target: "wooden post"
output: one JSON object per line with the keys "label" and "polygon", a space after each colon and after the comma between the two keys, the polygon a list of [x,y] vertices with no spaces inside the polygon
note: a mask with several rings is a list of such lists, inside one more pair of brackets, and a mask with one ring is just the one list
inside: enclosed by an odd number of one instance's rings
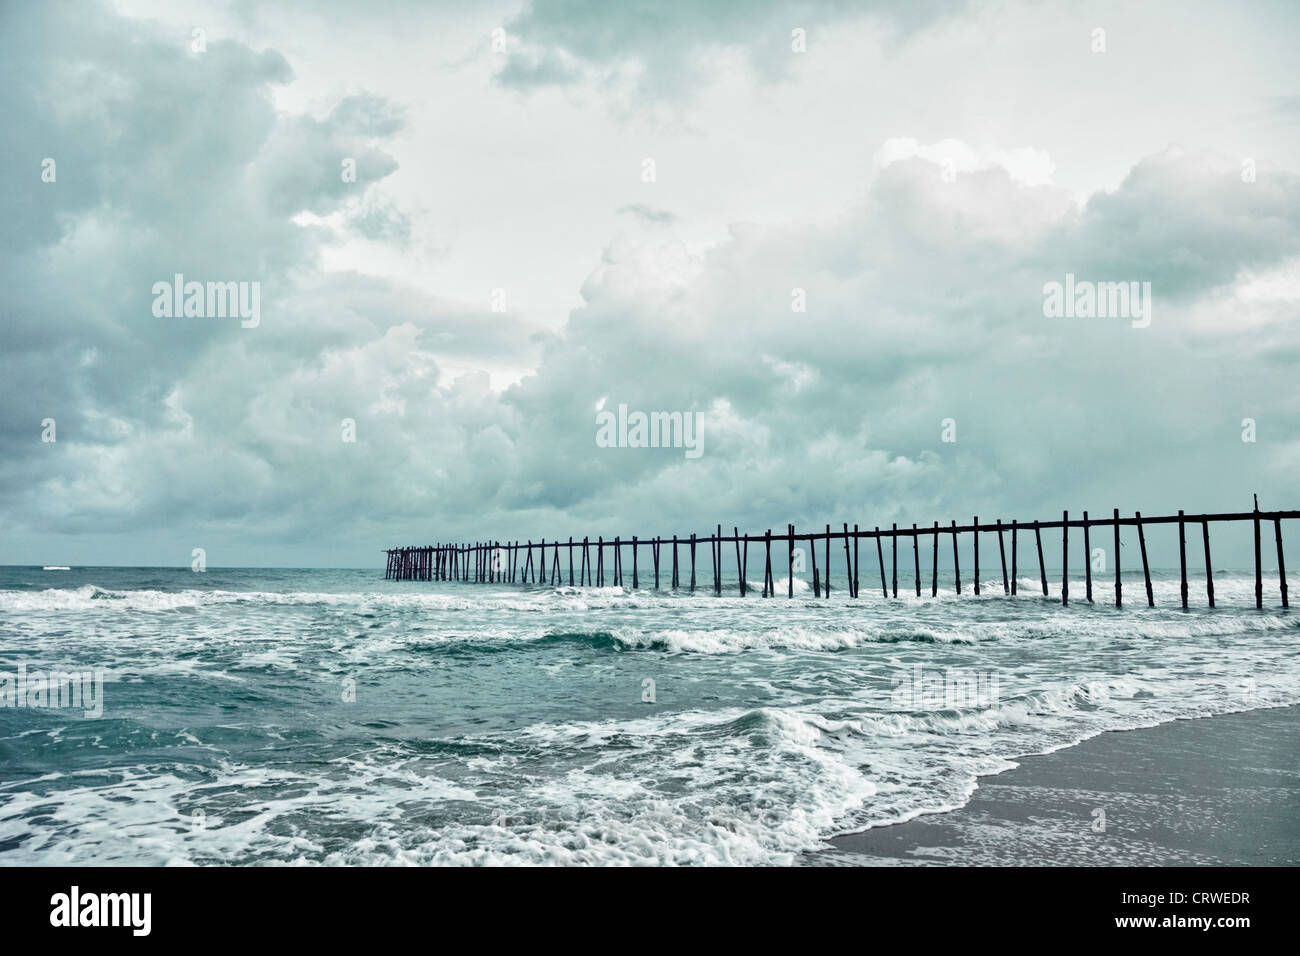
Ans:
{"label": "wooden post", "polygon": [[819,571],[816,560],[816,553],[815,540],[810,537],[809,542],[809,549],[811,556],[814,593],[815,597],[820,597]]}
{"label": "wooden post", "polygon": [[1063,511],[1062,526],[1062,532],[1063,538],[1062,547],[1063,551],[1062,582],[1062,606],[1068,605],[1068,511]]}
{"label": "wooden post", "polygon": [[831,585],[830,550],[830,527],[828,523],[826,527],[825,556],[825,569],[824,592],[824,597],[828,599],[830,595]]}
{"label": "wooden post", "polygon": [[633,590],[639,589],[638,566],[638,539],[636,535],[633,535],[632,540],[633,574]]}
{"label": "wooden post", "polygon": [[1254,497],[1254,516],[1253,520],[1254,540],[1255,575],[1255,585],[1256,605],[1257,609],[1262,609],[1262,576],[1261,553],[1260,522],[1257,495]]}
{"label": "wooden post", "polygon": [[1210,544],[1210,539],[1208,531],[1208,520],[1203,520],[1203,538],[1207,596],[1209,608],[1214,608],[1215,603]]}
{"label": "wooden post", "polygon": [[717,592],[718,565],[717,562],[717,542],[715,536],[710,536],[709,540],[710,548],[711,565],[713,577],[713,589],[716,594]]}
{"label": "wooden post", "polygon": [[883,554],[880,536],[880,529],[876,525],[875,532],[875,538],[877,546],[880,575],[882,591],[882,595],[887,599],[889,597],[883,564]]}
{"label": "wooden post", "polygon": [[855,523],[853,535],[854,535],[853,566],[853,589],[854,597],[858,596],[860,591],[859,562],[859,526]]}
{"label": "wooden post", "polygon": [[958,533],[956,529],[956,520],[952,519],[953,552],[955,585],[955,593],[960,595],[961,591],[958,546]]}
{"label": "wooden post", "polygon": [[793,524],[788,524],[788,564],[789,568],[788,587],[788,599],[793,597],[793,578],[794,528]]}
{"label": "wooden post", "polygon": [[766,535],[763,535],[763,544],[766,545],[767,555],[767,566],[763,571],[763,597],[776,597],[772,593],[772,558],[772,529],[768,527]]}
{"label": "wooden post", "polygon": [[1034,521],[1034,528],[1038,560],[1040,568],[1040,575],[1042,594],[1048,596],[1048,590],[1041,538],[1041,529],[1039,521]]}
{"label": "wooden post", "polygon": [[678,545],[678,538],[675,534],[672,539],[672,589],[677,590],[680,584]]}
{"label": "wooden post", "polygon": [[978,596],[981,592],[979,550],[979,535],[978,516],[974,516],[973,521],[974,576],[974,593]]}
{"label": "wooden post", "polygon": [[1114,511],[1114,555],[1115,577],[1115,604],[1117,608],[1122,606],[1122,590],[1120,548],[1120,532],[1119,513],[1117,507]]}
{"label": "wooden post", "polygon": [[721,572],[722,564],[722,531],[720,523],[716,530],[716,554],[715,577],[715,593],[720,597],[722,593],[722,576]]}
{"label": "wooden post", "polygon": [[828,599],[830,595],[831,583],[830,552],[830,527],[827,523],[826,528],[825,555],[825,569],[824,596]]}
{"label": "wooden post", "polygon": [[893,598],[897,598],[898,585],[897,566],[897,525],[895,522],[892,527],[891,544],[892,570],[892,594]]}
{"label": "wooden post", "polygon": [[745,535],[743,542],[741,579],[743,591],[747,592],[747,563],[748,541],[748,535]]}
{"label": "wooden post", "polygon": [[654,587],[656,591],[660,589],[660,550],[661,540],[657,535],[652,541],[652,554],[654,569],[654,575],[655,583]]}
{"label": "wooden post", "polygon": [[1085,509],[1083,513],[1083,526],[1085,550],[1085,576],[1086,598],[1087,602],[1092,603],[1093,599],[1091,569],[1090,528],[1088,513]]}
{"label": "wooden post", "polygon": [[846,573],[847,585],[850,597],[856,597],[856,591],[853,576],[853,567],[852,558],[850,553],[848,528],[846,521],[843,525],[844,533],[844,548],[846,559]]}
{"label": "wooden post", "polygon": [[694,593],[696,586],[696,545],[697,541],[696,536],[693,532],[690,537],[690,542],[689,546],[691,570],[690,579],[690,592]]}
{"label": "wooden post", "polygon": [[1277,555],[1279,570],[1280,593],[1283,608],[1289,608],[1288,591],[1286,578],[1280,522],[1280,518],[1275,517],[1274,520]]}
{"label": "wooden post", "polygon": [[939,525],[937,519],[934,524],[932,551],[932,584],[931,591],[932,597],[937,596],[937,581],[938,559],[939,537]]}
{"label": "wooden post", "polygon": [[1184,515],[1184,509],[1178,509],[1178,522],[1180,569],[1180,583],[1181,605],[1184,610],[1188,609],[1188,588]]}
{"label": "wooden post", "polygon": [[1135,512],[1136,521],[1139,538],[1145,585],[1149,608],[1154,606],[1153,594],[1149,571],[1149,567],[1145,542],[1144,531],[1140,512]]}
{"label": "wooden post", "polygon": [[1004,540],[1002,520],[999,518],[996,523],[998,538],[1001,568],[1004,587],[1004,595],[1009,594],[1009,584],[1007,570],[1005,545]]}
{"label": "wooden post", "polygon": [[1018,564],[1018,519],[1013,519],[1011,524],[1012,554],[1010,590],[1011,595],[1015,596],[1017,592]]}
{"label": "wooden post", "polygon": [[[733,532],[735,539],[735,545],[737,562],[739,594],[743,598],[746,594],[745,567],[745,561],[742,557],[741,550],[741,537],[737,526],[733,526]],[[747,535],[745,542],[747,558]]]}
{"label": "wooden post", "polygon": [[919,537],[917,524],[913,523],[914,563],[914,574],[915,596],[920,597],[921,593],[921,588],[919,574]]}
{"label": "wooden post", "polygon": [[713,574],[713,589],[715,594],[720,594],[719,583],[718,549],[720,542],[720,533],[716,536],[710,538],[711,563]]}

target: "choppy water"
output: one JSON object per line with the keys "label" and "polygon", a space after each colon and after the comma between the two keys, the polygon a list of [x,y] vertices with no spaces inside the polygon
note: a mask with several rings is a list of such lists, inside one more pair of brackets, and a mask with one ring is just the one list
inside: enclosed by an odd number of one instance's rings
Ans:
{"label": "choppy water", "polygon": [[[1068,609],[1025,578],[1020,596],[1007,598],[990,578],[983,596],[883,599],[864,579],[861,599],[816,600],[801,581],[794,600],[682,593],[383,581],[377,571],[88,569],[63,572],[6,567],[0,570],[0,674],[104,668],[102,717],[69,708],[0,707],[0,863],[807,863],[828,836],[962,805],[981,775],[1008,769],[1010,758],[1066,746],[1106,730],[1300,701],[1300,628],[1290,612],[1253,609],[1253,577],[1221,573],[1216,580],[1217,610],[1179,610],[1177,576],[1157,575],[1155,607],[1112,608],[1113,591],[1098,581],[1095,606],[1082,603],[1083,582],[1072,583]],[[1125,578],[1126,601],[1143,600],[1141,581]]]}

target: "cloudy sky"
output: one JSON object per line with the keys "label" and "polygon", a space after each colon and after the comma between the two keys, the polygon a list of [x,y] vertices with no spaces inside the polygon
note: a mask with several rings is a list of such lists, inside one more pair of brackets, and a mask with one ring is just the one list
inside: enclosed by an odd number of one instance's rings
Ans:
{"label": "cloudy sky", "polygon": [[[654,2],[216,3],[169,0],[35,4],[0,1],[3,334],[0,340],[0,563],[187,565],[198,546],[212,565],[377,566],[383,546],[460,538],[699,533],[719,522],[744,528],[1058,516],[1061,511],[1191,511],[1300,506],[1300,77],[1294,62],[1300,12],[1294,3],[883,2],[743,0],[722,4]],[[598,447],[595,413],[602,407],[703,413],[703,450]],[[185,279],[259,283],[261,320],[155,316],[153,285]],[[1044,315],[1045,283],[1150,282],[1151,322]]]}

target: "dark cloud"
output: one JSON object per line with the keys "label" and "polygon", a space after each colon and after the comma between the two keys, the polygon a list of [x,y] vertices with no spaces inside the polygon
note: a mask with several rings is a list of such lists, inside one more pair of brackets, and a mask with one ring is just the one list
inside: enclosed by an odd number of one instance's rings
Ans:
{"label": "dark cloud", "polygon": [[612,79],[627,70],[639,93],[655,98],[687,97],[701,78],[714,70],[711,53],[725,49],[743,49],[760,75],[782,75],[789,65],[793,29],[803,29],[806,38],[831,21],[871,20],[892,37],[905,37],[965,8],[965,0],[893,0],[867,3],[857,0],[744,0],[726,3],[666,3],[650,0],[604,3],[595,0],[532,0],[506,27],[514,45],[496,80],[507,86],[526,89],[574,83],[588,70]]}
{"label": "dark cloud", "polygon": [[[999,166],[945,178],[919,157],[887,165],[839,215],[822,223],[736,223],[727,239],[701,252],[661,227],[673,214],[643,203],[621,208],[636,220],[603,251],[562,331],[543,334],[517,314],[464,305],[394,281],[320,268],[324,250],[340,236],[303,212],[398,247],[410,239],[410,222],[381,193],[402,114],[380,98],[354,94],[318,118],[276,111],[271,94],[292,75],[282,56],[223,41],[196,58],[181,39],[107,13],[74,15],[65,7],[6,6],[0,42],[19,78],[0,90],[9,125],[0,238],[5,340],[0,363],[0,519],[16,541],[106,542],[118,560],[183,563],[194,545],[250,564],[325,553],[327,561],[360,563],[383,544],[466,535],[687,532],[723,522],[753,529],[784,522],[1052,515],[1062,508],[1231,508],[1249,487],[1269,505],[1293,500],[1298,417],[1286,356],[1298,351],[1294,297],[1243,298],[1242,277],[1284,267],[1300,253],[1300,178],[1280,170],[1243,184],[1237,162],[1172,150],[1138,162],[1121,185],[1080,207],[1061,188],[1023,185]],[[544,26],[561,6],[537,4],[519,22],[592,64],[633,55],[611,17],[660,17],[654,43],[694,42],[672,16],[643,7],[562,7],[582,24]],[[1097,280],[1150,280],[1157,301],[1152,325],[1045,318],[1041,287],[1069,272]],[[176,272],[197,278],[261,281],[262,325],[154,318],[150,286]],[[705,412],[704,456],[688,461],[679,449],[608,449],[595,445],[596,409]],[[723,36],[744,18],[733,11],[701,7],[695,23]],[[1240,443],[1239,421],[1259,420],[1261,444]],[[58,157],[58,183],[40,182],[40,158]],[[58,444],[39,442],[41,419],[58,419]],[[940,442],[942,419],[956,419],[958,442]],[[357,160],[356,184],[338,176],[344,158]],[[342,420],[356,421],[357,443],[340,441]],[[803,290],[807,311],[792,311],[794,289]],[[757,24],[775,7],[748,9]]]}

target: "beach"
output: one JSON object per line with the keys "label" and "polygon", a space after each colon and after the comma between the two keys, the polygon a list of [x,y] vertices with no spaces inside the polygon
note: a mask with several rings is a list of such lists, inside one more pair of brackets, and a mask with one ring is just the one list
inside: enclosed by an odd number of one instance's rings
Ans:
{"label": "beach", "polygon": [[1239,866],[1296,866],[1300,859],[1300,707],[1290,706],[1173,722],[1135,730],[1107,732],[1051,754],[1023,758],[1016,769],[982,779],[966,807],[947,813],[925,815],[904,823],[833,838],[834,849],[814,856],[816,862],[841,862],[855,865],[1108,866],[1220,865]]}

